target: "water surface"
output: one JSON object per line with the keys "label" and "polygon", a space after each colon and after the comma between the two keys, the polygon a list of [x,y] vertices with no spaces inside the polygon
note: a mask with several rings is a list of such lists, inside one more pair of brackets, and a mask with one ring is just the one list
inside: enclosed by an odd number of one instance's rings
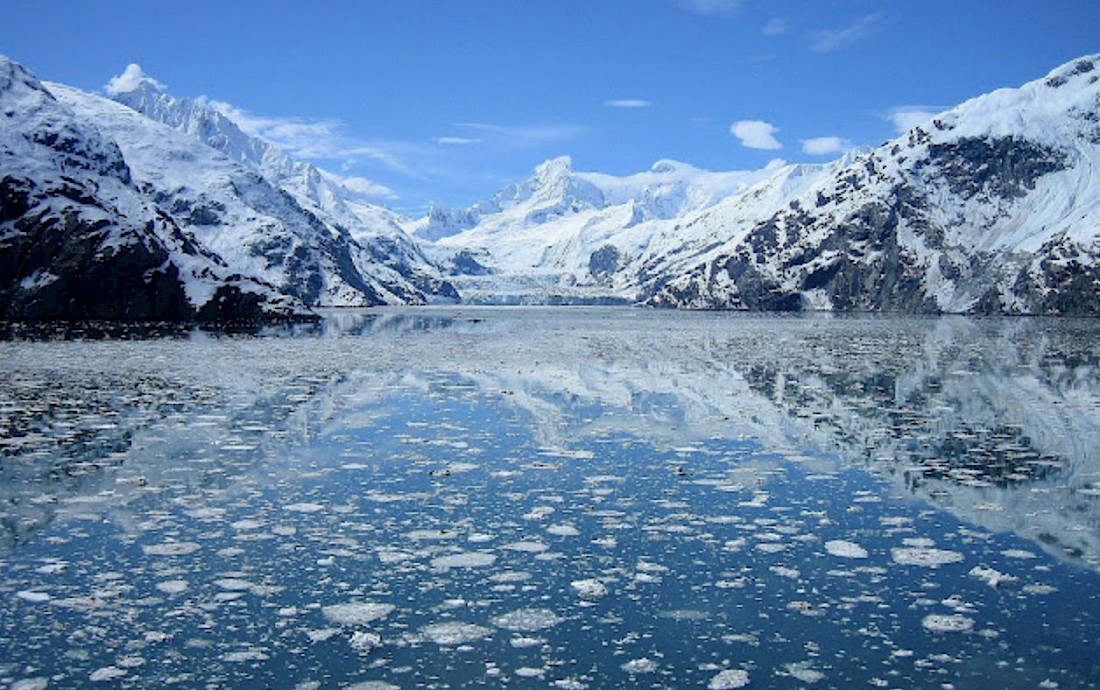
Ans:
{"label": "water surface", "polygon": [[775,317],[608,308],[431,308],[333,312],[322,325],[257,333],[41,333],[0,343],[0,642],[0,687],[33,688],[104,684],[122,687],[712,687],[1095,687],[1100,681],[1100,523],[1100,323],[1073,320],[858,317]]}

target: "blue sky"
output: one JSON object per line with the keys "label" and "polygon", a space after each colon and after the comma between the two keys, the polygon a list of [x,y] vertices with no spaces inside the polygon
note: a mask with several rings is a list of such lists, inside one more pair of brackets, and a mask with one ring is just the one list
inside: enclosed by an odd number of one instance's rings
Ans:
{"label": "blue sky", "polygon": [[907,113],[941,109],[991,90],[1035,79],[1074,57],[1100,51],[1100,3],[1096,0],[465,0],[231,1],[183,0],[6,2],[0,29],[0,50],[43,78],[98,92],[133,62],[175,94],[229,105],[248,128],[348,179],[395,209],[417,214],[432,202],[463,207],[527,176],[544,159],[571,154],[576,169],[624,175],[646,169],[659,159],[674,158],[709,170],[755,169],[778,157],[788,161],[822,161],[837,157],[845,147],[876,144],[895,136]]}

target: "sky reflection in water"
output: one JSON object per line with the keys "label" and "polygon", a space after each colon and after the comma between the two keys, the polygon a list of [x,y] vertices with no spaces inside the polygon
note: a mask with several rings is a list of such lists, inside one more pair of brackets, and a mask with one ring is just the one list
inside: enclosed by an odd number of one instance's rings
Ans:
{"label": "sky reflection in water", "polygon": [[16,340],[0,343],[3,531],[0,682],[27,689],[107,681],[123,686],[450,687],[479,684],[530,687],[817,687],[1093,687],[1100,674],[1097,658],[1098,524],[1098,324],[1085,321],[784,317],[650,312],[627,309],[431,309],[335,313],[322,327],[258,334],[117,340]]}

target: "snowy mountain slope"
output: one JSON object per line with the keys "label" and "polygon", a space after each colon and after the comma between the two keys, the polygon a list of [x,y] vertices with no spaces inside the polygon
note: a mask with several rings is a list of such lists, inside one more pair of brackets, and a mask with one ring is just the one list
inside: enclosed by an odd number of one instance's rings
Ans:
{"label": "snowy mountain slope", "polygon": [[361,248],[340,229],[302,208],[294,198],[269,183],[263,176],[181,132],[166,127],[115,101],[53,83],[48,86],[59,100],[119,145],[140,188],[203,243],[242,273],[257,276],[313,306],[362,305],[422,301],[422,297],[397,274],[383,266],[386,276],[364,276],[358,266],[368,264]]}
{"label": "snowy mountain slope", "polygon": [[[265,183],[289,196],[302,212],[325,225],[340,246],[336,253],[347,253],[355,270],[366,285],[367,303],[419,303],[437,296],[452,299],[458,296],[402,228],[405,219],[384,207],[369,203],[339,183],[334,176],[308,163],[292,159],[274,145],[247,134],[227,115],[206,102],[177,98],[166,93],[158,82],[144,75],[139,66],[131,65],[127,70],[128,78],[114,80],[110,89],[113,99],[150,119],[163,124],[185,135],[187,139],[215,149],[243,168],[259,175]],[[362,301],[336,291],[334,298],[321,302],[327,305],[353,304]],[[355,277],[344,275],[344,281],[354,285]],[[270,208],[262,206],[257,210],[270,212]],[[294,218],[288,225],[301,222]]]}
{"label": "snowy mountain slope", "polygon": [[680,220],[785,173],[793,176],[794,167],[774,166],[758,171],[713,173],[672,161],[659,161],[650,170],[625,177],[574,171],[568,156],[541,163],[530,179],[503,189],[490,199],[467,209],[434,209],[412,229],[415,236],[426,242],[426,250],[451,269],[456,284],[467,301],[634,301],[637,292],[629,268],[685,237]]}
{"label": "snowy mountain slope", "polygon": [[213,321],[308,317],[304,304],[254,277],[240,274],[207,249],[141,193],[118,146],[56,99],[46,87],[21,66],[0,55],[0,264],[0,318],[29,318]]}
{"label": "snowy mountain slope", "polygon": [[1100,69],[1095,56],[1074,61],[1019,89],[1004,89],[969,101],[938,116],[927,129],[919,127],[873,151],[862,153],[743,234],[732,232],[720,250],[676,271],[653,270],[645,279],[643,302],[649,305],[705,308],[876,310],[932,312],[1100,314],[1100,189],[1094,173],[1100,160]]}

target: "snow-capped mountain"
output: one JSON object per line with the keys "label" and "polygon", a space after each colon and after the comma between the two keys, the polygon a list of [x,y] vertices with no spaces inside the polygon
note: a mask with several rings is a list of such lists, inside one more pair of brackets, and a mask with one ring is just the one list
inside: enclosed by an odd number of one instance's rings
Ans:
{"label": "snow-capped mountain", "polygon": [[646,173],[622,178],[572,171],[567,158],[543,163],[531,179],[463,212],[436,210],[414,230],[441,261],[448,261],[464,296],[478,300],[549,301],[611,298],[660,307],[780,310],[879,310],[925,312],[1100,314],[1100,185],[1093,181],[1100,158],[1100,55],[1072,61],[1036,82],[978,97],[874,150],[850,153],[835,163],[817,166],[772,165],[762,171],[715,174],[663,161]]}
{"label": "snow-capped mountain", "polygon": [[708,172],[677,161],[659,161],[650,170],[624,177],[573,170],[571,159],[564,157],[542,163],[528,180],[505,188],[488,200],[467,209],[434,209],[412,229],[413,235],[426,243],[426,250],[451,271],[453,279],[466,301],[510,302],[577,301],[634,301],[638,292],[635,274],[647,259],[691,243],[695,234],[679,221],[770,183],[769,192],[759,191],[755,199],[769,194],[788,195],[801,187],[803,179],[818,173],[818,168],[776,165],[758,171]]}
{"label": "snow-capped mountain", "polygon": [[255,275],[245,274],[208,249],[142,190],[118,145],[64,103],[23,67],[0,56],[0,243],[0,314],[5,318],[225,321],[307,317],[309,312],[300,300],[282,293]]}
{"label": "snow-capped mountain", "polygon": [[[255,217],[269,216],[262,229],[245,230],[238,219],[234,225],[245,237],[243,246],[262,244],[261,253],[269,256],[273,224],[296,239],[283,241],[283,253],[301,252],[313,242],[319,245],[307,250],[318,255],[316,272],[332,281],[315,296],[317,279],[311,275],[284,283],[292,290],[308,290],[307,302],[325,306],[420,303],[437,296],[458,297],[400,226],[401,218],[388,209],[359,200],[330,175],[308,163],[292,159],[274,145],[244,133],[233,120],[208,103],[173,97],[133,64],[126,71],[132,78],[112,82],[111,95],[115,101],[185,136],[175,138],[180,145],[196,141],[225,155],[236,167],[222,165],[226,175],[261,177],[243,186],[259,184],[273,188],[253,200],[237,195]],[[129,127],[114,117],[124,154],[128,155],[128,141],[144,142],[144,135],[125,136]],[[87,98],[88,116],[107,118],[111,110]],[[176,160],[166,164],[159,155],[147,162],[165,169],[182,167]],[[281,202],[263,198],[273,193],[286,199]],[[208,156],[198,167],[207,168],[212,162]],[[165,180],[170,186],[180,179],[194,179],[177,175],[177,180]],[[159,191],[176,193],[179,187]],[[319,223],[325,232],[317,233]]]}

